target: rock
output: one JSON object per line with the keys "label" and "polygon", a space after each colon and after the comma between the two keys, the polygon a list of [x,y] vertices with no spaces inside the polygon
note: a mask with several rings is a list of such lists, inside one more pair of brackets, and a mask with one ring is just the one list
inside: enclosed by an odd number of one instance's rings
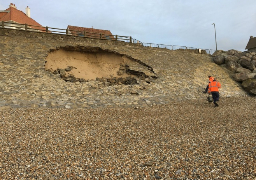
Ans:
{"label": "rock", "polygon": [[215,56],[213,59],[213,60],[216,64],[220,65],[225,63],[225,56],[221,55],[217,55],[219,56]]}
{"label": "rock", "polygon": [[252,72],[255,68],[255,65],[253,64],[249,58],[244,58],[244,57],[240,59],[240,65],[245,68],[250,69]]}
{"label": "rock", "polygon": [[67,109],[70,109],[71,107],[71,106],[67,104],[68,105],[65,105],[66,110]]}
{"label": "rock", "polygon": [[67,76],[62,76],[62,79],[66,80],[64,81],[77,82],[78,81],[77,78],[73,77],[75,76],[71,74]]}
{"label": "rock", "polygon": [[256,55],[255,55],[250,59],[255,60],[256,60]]}
{"label": "rock", "polygon": [[234,80],[240,82],[241,82],[248,79],[248,74],[246,73],[235,73],[233,76]]}
{"label": "rock", "polygon": [[127,77],[124,81],[123,84],[127,85],[131,84],[129,85],[137,84],[137,80],[136,79],[131,77]]}
{"label": "rock", "polygon": [[251,54],[253,53],[246,53],[245,56],[251,59],[253,55]]}
{"label": "rock", "polygon": [[228,50],[227,53],[229,55],[233,55],[231,56],[237,55],[242,52],[232,49],[230,50]]}
{"label": "rock", "polygon": [[252,94],[256,95],[256,79],[248,79],[244,81],[243,80],[242,86],[246,91]]}
{"label": "rock", "polygon": [[58,69],[59,75],[60,73],[61,78],[66,76],[66,73],[64,69]]}
{"label": "rock", "polygon": [[75,67],[71,66],[67,66],[69,67],[65,68],[65,71],[69,72],[70,71]]}
{"label": "rock", "polygon": [[256,73],[249,73],[247,74],[248,78],[252,79],[256,79]]}
{"label": "rock", "polygon": [[241,55],[240,60],[244,59],[248,61],[251,61],[251,58],[247,56],[242,56]]}
{"label": "rock", "polygon": [[213,55],[213,56],[217,56],[222,54],[226,52],[222,50],[218,50],[214,52]]}
{"label": "rock", "polygon": [[251,62],[256,68],[256,60],[252,60]]}
{"label": "rock", "polygon": [[157,174],[153,175],[155,176],[155,179],[162,179],[162,177]]}
{"label": "rock", "polygon": [[225,63],[230,62],[228,61],[233,61],[238,62],[239,58],[237,56],[233,56],[229,55],[230,56],[226,56],[225,59]]}
{"label": "rock", "polygon": [[241,65],[236,62],[237,61],[230,60],[228,61],[227,61],[225,65],[226,65],[226,68],[233,72],[236,72],[239,67],[240,69]]}
{"label": "rock", "polygon": [[241,67],[240,67],[236,69],[236,72],[239,73],[247,73],[247,74],[252,72],[248,69]]}

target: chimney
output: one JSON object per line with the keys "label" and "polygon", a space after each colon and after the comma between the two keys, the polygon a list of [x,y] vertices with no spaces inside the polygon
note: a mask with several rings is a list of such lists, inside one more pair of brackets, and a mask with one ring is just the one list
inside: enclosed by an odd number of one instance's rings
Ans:
{"label": "chimney", "polygon": [[26,10],[26,14],[29,18],[30,16],[30,9],[27,5]]}
{"label": "chimney", "polygon": [[12,7],[16,9],[16,8],[15,4],[11,3],[10,3],[9,7]]}

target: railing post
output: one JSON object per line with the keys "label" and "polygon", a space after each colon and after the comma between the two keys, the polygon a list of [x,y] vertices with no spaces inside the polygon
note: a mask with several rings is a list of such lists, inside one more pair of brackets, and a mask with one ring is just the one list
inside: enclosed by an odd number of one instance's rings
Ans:
{"label": "railing post", "polygon": [[27,31],[27,24],[25,24],[25,31]]}
{"label": "railing post", "polygon": [[48,26],[46,26],[46,33],[48,33]]}
{"label": "railing post", "polygon": [[2,21],[2,28],[4,28],[4,21]]}

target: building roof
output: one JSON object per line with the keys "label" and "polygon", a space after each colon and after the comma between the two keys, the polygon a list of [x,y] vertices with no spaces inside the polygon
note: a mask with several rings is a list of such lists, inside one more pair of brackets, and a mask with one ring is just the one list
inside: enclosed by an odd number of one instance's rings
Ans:
{"label": "building roof", "polygon": [[68,29],[71,34],[73,35],[89,37],[94,38],[100,38],[100,35],[102,39],[104,39],[113,38],[113,37],[112,33],[108,30],[103,30],[99,29],[89,28],[74,26],[68,25]]}
{"label": "building roof", "polygon": [[245,49],[249,49],[247,50],[254,48],[256,48],[256,37],[251,36],[249,40]]}
{"label": "building roof", "polygon": [[[0,11],[0,21],[9,21],[21,24],[26,24],[36,26],[41,26],[40,24],[33,19],[23,12],[17,9],[15,5],[16,4],[10,3],[10,7],[5,10]],[[42,30],[44,28],[35,27],[31,27],[34,29],[40,29]]]}

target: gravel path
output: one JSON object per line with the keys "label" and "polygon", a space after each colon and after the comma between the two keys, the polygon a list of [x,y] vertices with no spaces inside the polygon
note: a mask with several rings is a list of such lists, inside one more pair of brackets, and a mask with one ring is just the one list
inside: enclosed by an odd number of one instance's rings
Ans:
{"label": "gravel path", "polygon": [[129,108],[68,109],[48,109],[44,108],[34,109],[11,109],[0,112],[0,179],[134,179],[254,179],[256,175],[256,98],[245,97],[247,98],[223,98],[220,103],[220,107],[216,108],[202,100],[191,100],[180,102],[173,102],[173,104],[149,107]]}

